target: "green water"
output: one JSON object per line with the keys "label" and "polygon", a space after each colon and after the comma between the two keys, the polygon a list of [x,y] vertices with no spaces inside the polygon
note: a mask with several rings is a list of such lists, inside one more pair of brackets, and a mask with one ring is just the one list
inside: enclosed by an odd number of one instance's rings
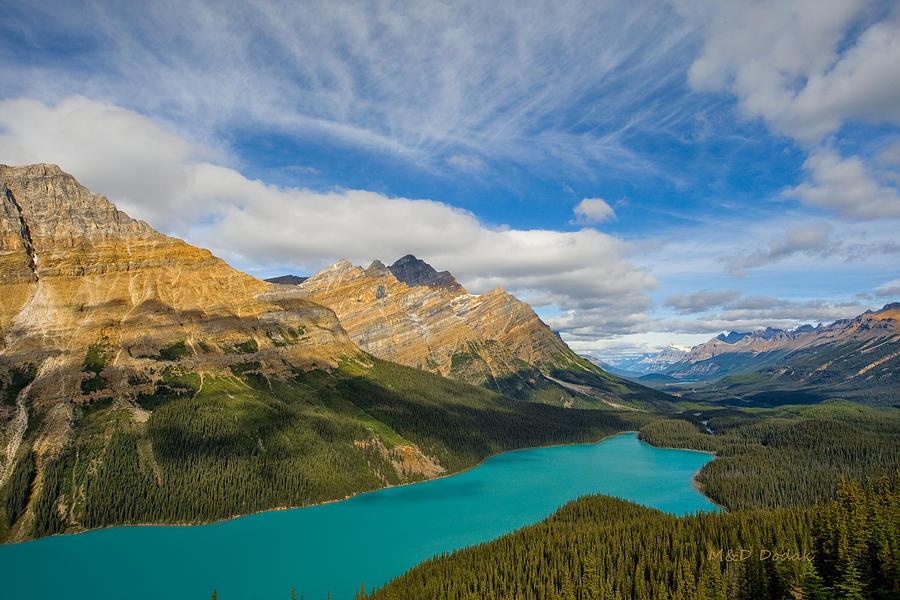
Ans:
{"label": "green water", "polygon": [[438,480],[361,495],[345,501],[314,507],[265,513],[211,525],[190,527],[123,527],[44,539],[0,548],[0,597],[18,600],[64,598],[68,600],[209,598],[215,587],[219,600],[289,600],[292,587],[307,600],[324,600],[329,590],[335,600],[350,599],[363,581],[369,590],[433,555],[491,539],[540,520],[566,502],[586,494],[605,493],[677,514],[717,509],[691,486],[691,476],[713,457],[699,452],[656,449],[642,442],[632,432],[599,443],[519,451],[497,456],[468,472]]}

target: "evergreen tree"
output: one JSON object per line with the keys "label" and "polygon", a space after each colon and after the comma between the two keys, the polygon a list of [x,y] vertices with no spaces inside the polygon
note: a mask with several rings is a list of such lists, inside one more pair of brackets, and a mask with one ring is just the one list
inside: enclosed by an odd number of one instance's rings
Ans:
{"label": "evergreen tree", "polygon": [[826,588],[824,584],[824,580],[820,577],[811,563],[805,562],[804,570],[801,581],[801,588],[804,600],[833,600],[833,596]]}
{"label": "evergreen tree", "polygon": [[863,587],[859,574],[855,566],[852,563],[847,566],[841,579],[835,586],[835,600],[866,600],[862,593]]}

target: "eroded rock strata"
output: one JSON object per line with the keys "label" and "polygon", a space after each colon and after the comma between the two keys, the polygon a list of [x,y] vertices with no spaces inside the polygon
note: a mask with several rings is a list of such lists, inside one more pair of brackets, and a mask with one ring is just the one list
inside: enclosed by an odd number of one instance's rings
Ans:
{"label": "eroded rock strata", "polygon": [[309,278],[299,286],[310,299],[334,310],[352,340],[365,351],[381,358],[475,384],[518,398],[566,406],[644,407],[665,405],[668,397],[607,373],[574,353],[535,313],[530,306],[498,287],[481,295],[472,295],[447,271],[440,272],[414,256],[406,255],[388,267],[377,259],[364,269],[342,260]]}

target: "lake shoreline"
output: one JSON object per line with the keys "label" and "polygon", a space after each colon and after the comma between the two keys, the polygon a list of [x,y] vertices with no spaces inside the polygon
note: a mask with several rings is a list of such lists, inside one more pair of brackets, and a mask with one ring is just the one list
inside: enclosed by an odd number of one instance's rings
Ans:
{"label": "lake shoreline", "polygon": [[[719,508],[722,512],[727,513],[729,512],[728,508],[712,499],[705,491],[702,484],[696,479],[703,467],[700,468],[691,478],[692,487],[712,504]],[[687,448],[669,447],[657,446],[643,440],[639,440],[655,448],[669,450],[676,450],[696,452],[712,455],[714,461],[717,457],[717,453],[713,451],[706,451],[697,449]],[[624,433],[628,432],[620,432]]]}
{"label": "lake shoreline", "polygon": [[[215,520],[167,523],[160,522],[117,524],[35,538],[18,542],[0,544],[0,546],[14,546],[50,538],[76,536],[93,532],[114,529],[154,527],[194,527],[218,524],[242,518],[280,511],[301,509],[327,505],[341,502],[365,495],[389,489],[400,488],[425,483],[459,475],[480,467],[490,460],[511,453],[571,446],[581,446],[596,445],[613,438],[630,433],[639,434],[637,430],[625,430],[606,435],[597,441],[552,444],[507,450],[486,457],[477,463],[462,470],[419,481],[390,485],[348,495],[343,497],[305,505],[274,507],[248,513],[243,513]],[[712,504],[727,512],[727,508],[717,503],[705,493],[696,478],[699,470],[691,478],[692,487]],[[692,449],[655,446],[639,438],[640,442],[657,449],[699,452],[716,456],[714,452]]]}

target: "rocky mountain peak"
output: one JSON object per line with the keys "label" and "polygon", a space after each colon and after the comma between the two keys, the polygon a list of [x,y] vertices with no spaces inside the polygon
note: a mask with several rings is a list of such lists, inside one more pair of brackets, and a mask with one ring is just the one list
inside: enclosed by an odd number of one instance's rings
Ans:
{"label": "rocky mountain peak", "polygon": [[355,267],[344,276],[335,276],[336,265],[316,274],[300,286],[309,299],[333,309],[352,340],[364,350],[381,358],[479,384],[502,381],[518,381],[523,391],[536,383],[537,373],[542,370],[549,374],[553,369],[586,368],[566,345],[534,312],[529,305],[515,298],[499,287],[480,295],[471,295],[446,271],[439,272],[425,262],[408,254],[389,267],[376,260],[365,270]]}
{"label": "rocky mountain peak", "polygon": [[454,288],[461,287],[452,275],[447,271],[437,271],[430,265],[411,254],[402,257],[392,264],[389,269],[399,281],[406,283],[410,287],[418,286],[441,287]]}
{"label": "rocky mountain peak", "polygon": [[748,338],[752,339],[767,340],[771,340],[784,335],[789,335],[785,330],[768,327],[766,329],[762,329],[750,332],[740,332],[732,331],[727,334],[719,334],[715,339],[730,344],[735,344]]}
{"label": "rocky mountain peak", "polygon": [[337,281],[360,276],[363,273],[361,268],[352,264],[348,259],[341,259],[332,265],[311,276],[307,281],[314,280],[332,280]]}
{"label": "rocky mountain peak", "polygon": [[371,263],[364,271],[367,276],[374,277],[384,276],[390,274],[389,270],[380,260],[376,259],[371,262]]}
{"label": "rocky mountain peak", "polygon": [[28,227],[34,242],[35,252],[40,253],[41,245],[57,245],[69,238],[69,245],[91,244],[107,238],[165,238],[142,221],[135,220],[119,210],[102,195],[93,193],[56,165],[36,164],[20,167],[0,166],[0,181],[4,183],[6,197],[0,201],[15,205],[20,217]]}
{"label": "rocky mountain peak", "polygon": [[729,344],[733,344],[739,341],[749,335],[751,334],[746,332],[740,332],[732,331],[727,334],[722,333],[715,338]]}
{"label": "rocky mountain peak", "polygon": [[[226,351],[241,343],[277,354],[293,365],[328,364],[343,351],[352,354],[356,350],[331,311],[299,297],[290,290],[274,292],[272,286],[233,269],[206,250],[162,234],[117,209],[103,196],[92,192],[54,165],[33,165],[22,167],[0,166],[0,362],[42,364],[36,388],[67,386],[61,397],[77,397],[86,349],[100,344],[109,351],[111,368],[127,381],[129,374],[143,373],[162,349],[176,345],[198,362],[201,356],[219,369],[230,360]],[[127,386],[112,383],[103,393],[127,395]],[[302,330],[308,335],[281,338],[282,331]]]}

